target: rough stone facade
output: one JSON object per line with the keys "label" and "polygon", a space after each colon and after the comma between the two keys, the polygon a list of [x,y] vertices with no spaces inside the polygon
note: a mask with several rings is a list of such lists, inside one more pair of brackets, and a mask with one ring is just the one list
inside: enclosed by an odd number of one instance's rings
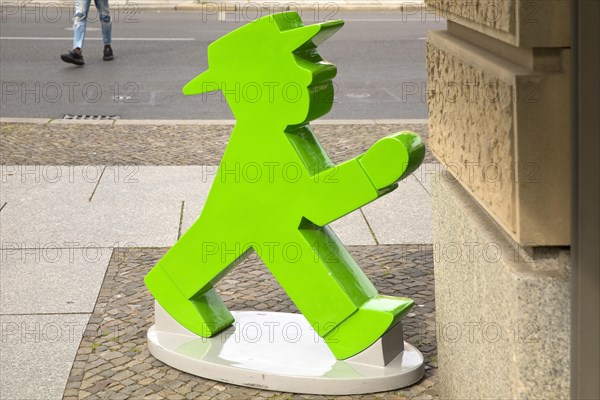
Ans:
{"label": "rough stone facade", "polygon": [[428,6],[437,10],[447,19],[457,21],[462,21],[476,25],[485,26],[503,32],[514,34],[515,28],[515,3],[511,1],[483,0],[466,1],[446,0],[430,0],[426,2]]}
{"label": "rough stone facade", "polygon": [[426,0],[427,7],[448,20],[455,22],[499,40],[516,46],[531,47],[564,47],[570,44],[570,33],[568,23],[570,16],[570,2],[563,0]]}
{"label": "rough stone facade", "polygon": [[567,133],[570,128],[569,51],[564,49],[548,50],[515,48],[449,22],[449,31],[429,32],[427,47],[428,92],[430,149],[448,167],[448,171],[461,183],[518,243],[529,246],[568,245],[570,241],[570,200],[568,188],[570,184],[570,140]]}
{"label": "rough stone facade", "polygon": [[427,46],[429,129],[430,151],[442,162],[443,170],[432,182],[433,229],[439,365],[439,392],[441,398],[460,399],[500,398],[569,399],[570,381],[570,307],[569,274],[571,160],[570,155],[570,2],[526,0],[470,1],[427,0],[428,7],[449,20],[447,30],[429,32]]}
{"label": "rough stone facade", "polygon": [[432,43],[427,43],[427,59],[429,83],[429,106],[435,111],[431,113],[430,120],[433,134],[430,141],[430,148],[448,168],[450,173],[458,179],[513,232],[516,232],[514,163],[513,86],[488,73],[470,65]]}

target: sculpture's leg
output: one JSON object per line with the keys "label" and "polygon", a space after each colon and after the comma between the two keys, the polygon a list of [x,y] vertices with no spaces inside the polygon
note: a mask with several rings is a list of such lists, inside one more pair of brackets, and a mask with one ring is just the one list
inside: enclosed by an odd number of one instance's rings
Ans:
{"label": "sculpture's leg", "polygon": [[203,292],[191,298],[183,295],[176,285],[160,266],[156,265],[145,278],[145,284],[158,302],[174,319],[187,329],[202,337],[210,337],[231,325],[234,321],[233,317],[214,289],[209,286],[204,288]]}
{"label": "sculpture's leg", "polygon": [[210,337],[231,325],[234,321],[233,317],[217,293],[212,287],[212,283],[217,281],[229,271],[246,252],[239,242],[220,240],[218,233],[210,236],[204,234],[205,230],[198,220],[145,277],[145,284],[158,302],[176,321],[189,330],[201,336]]}
{"label": "sculpture's leg", "polygon": [[262,257],[265,263],[318,334],[323,337],[337,359],[345,359],[361,352],[375,342],[389,329],[396,325],[413,304],[411,299],[381,296],[332,231],[327,227],[320,227],[308,223],[290,236],[280,233],[278,237],[282,238],[282,250],[269,259]]}

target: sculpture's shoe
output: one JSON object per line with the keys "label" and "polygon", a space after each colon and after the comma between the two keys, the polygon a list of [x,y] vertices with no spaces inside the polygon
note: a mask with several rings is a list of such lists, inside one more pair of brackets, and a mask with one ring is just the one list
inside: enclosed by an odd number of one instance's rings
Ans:
{"label": "sculpture's shoe", "polygon": [[190,331],[202,337],[210,337],[218,333],[229,326],[234,322],[234,318],[225,305],[215,290],[211,287],[201,293],[194,296],[190,299],[186,298],[175,285],[162,268],[157,266],[152,269],[145,277],[144,280],[146,285],[154,297],[165,310],[178,322],[184,327]]}
{"label": "sculpture's shoe", "polygon": [[325,341],[338,360],[342,360],[355,355],[366,349],[380,338],[386,331],[395,326],[415,303],[410,299],[378,295],[372,298],[361,306],[358,310],[327,334],[324,338]]}

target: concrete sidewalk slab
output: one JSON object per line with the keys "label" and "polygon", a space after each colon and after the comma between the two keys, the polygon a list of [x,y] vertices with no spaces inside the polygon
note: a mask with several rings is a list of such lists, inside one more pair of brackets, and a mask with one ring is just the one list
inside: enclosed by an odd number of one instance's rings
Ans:
{"label": "concrete sidewalk slab", "polygon": [[44,173],[39,171],[40,179],[28,175],[30,170],[45,171],[47,167],[3,166],[3,170],[16,173],[3,177],[2,204],[7,203],[0,213],[0,221],[3,227],[0,237],[3,249],[77,246],[81,247],[145,247],[170,246],[176,241],[181,217],[181,202],[188,199],[204,199],[211,184],[202,182],[206,177],[205,167],[140,167],[134,166],[52,167],[55,175],[62,175],[62,179],[43,179]]}
{"label": "concrete sidewalk slab", "polygon": [[88,200],[102,174],[103,166],[98,165],[76,166],[36,165],[0,165],[0,202],[23,203],[34,201],[40,201],[38,196],[54,195],[59,202],[69,199],[81,201]]}
{"label": "concrete sidewalk slab", "polygon": [[133,239],[132,242],[138,243],[137,247],[151,247],[172,246],[198,217],[208,195],[217,167],[205,166],[135,166],[127,178],[110,176],[105,176],[98,186],[92,202],[108,212],[112,208],[122,220],[121,231]]}
{"label": "concrete sidewalk slab", "polygon": [[[216,173],[217,166],[100,166],[54,167],[52,177],[61,175],[62,179],[48,179],[49,173],[38,172],[44,179],[29,175],[35,168],[3,166],[2,201],[7,203],[0,213],[0,221],[3,225],[0,237],[4,249],[26,248],[37,249],[75,247],[91,248],[138,247],[171,247],[199,216]],[[395,244],[418,243],[431,243],[430,196],[427,189],[429,172],[438,169],[438,165],[425,164],[412,176],[399,184],[398,189],[363,208],[364,217],[357,211],[333,223],[332,227],[343,243],[351,245]],[[38,167],[38,171],[44,171],[44,167]]]}
{"label": "concrete sidewalk slab", "polygon": [[209,191],[216,174],[217,166],[108,166],[96,190],[92,202],[109,201],[113,197],[125,198],[129,196],[132,200],[149,201],[180,201],[201,198],[203,204]]}
{"label": "concrete sidewalk slab", "polygon": [[40,248],[28,249],[0,250],[0,314],[92,313],[112,252],[112,249],[102,248]]}
{"label": "concrete sidewalk slab", "polygon": [[[160,181],[156,187],[149,180],[134,178],[138,167],[72,167],[56,167],[62,174],[61,179],[28,179],[29,166],[22,166],[16,174],[2,184],[6,204],[0,213],[1,232],[0,241],[4,249],[24,248],[71,247],[96,248],[125,247],[169,246],[176,240],[180,217],[180,203],[172,198],[159,198],[157,191],[165,186]],[[96,192],[100,187],[100,175],[106,185],[113,185],[110,195],[104,196],[102,191],[96,196]],[[13,170],[13,166],[4,166],[3,170]],[[36,166],[39,170],[44,171],[45,166]]]}
{"label": "concrete sidewalk slab", "polygon": [[415,244],[432,243],[431,222],[431,197],[415,176],[411,176],[400,182],[396,190],[369,204],[363,208],[364,214],[380,244]]}
{"label": "concrete sidewalk slab", "polygon": [[445,179],[450,179],[453,181],[455,181],[451,174],[443,164],[437,163],[424,163],[412,174],[422,185],[427,192],[431,195],[431,184],[434,179],[439,179],[438,173],[442,173],[441,176]]}
{"label": "concrete sidewalk slab", "polygon": [[2,248],[26,248],[63,247],[68,243],[79,246],[85,246],[81,241],[89,242],[94,238],[84,234],[89,229],[90,221],[89,199],[101,175],[103,166],[57,166],[25,165],[11,166],[4,165],[0,169],[1,173],[0,190],[0,201],[4,206],[0,214],[0,242]]}
{"label": "concrete sidewalk slab", "polygon": [[58,315],[0,315],[0,324],[2,328],[2,349],[0,353],[0,400],[6,400],[25,399],[30,400],[47,400],[62,399],[65,386],[78,348],[85,328],[89,319],[90,314],[72,314]]}
{"label": "concrete sidewalk slab", "polygon": [[345,245],[376,245],[375,239],[369,228],[367,223],[360,210],[357,210],[331,223],[330,225],[334,232]]}

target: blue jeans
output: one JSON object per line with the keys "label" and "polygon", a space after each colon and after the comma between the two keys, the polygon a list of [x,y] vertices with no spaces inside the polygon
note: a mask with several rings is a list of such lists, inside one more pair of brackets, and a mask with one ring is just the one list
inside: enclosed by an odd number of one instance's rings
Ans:
{"label": "blue jeans", "polygon": [[[91,0],[75,0],[75,11],[73,28],[74,34],[74,43],[73,48],[83,48],[83,44],[85,36],[88,16],[91,3]],[[101,22],[103,41],[105,45],[110,45],[112,37],[111,38],[112,19],[110,15],[110,8],[107,0],[94,0],[94,2],[99,14],[99,18]]]}

